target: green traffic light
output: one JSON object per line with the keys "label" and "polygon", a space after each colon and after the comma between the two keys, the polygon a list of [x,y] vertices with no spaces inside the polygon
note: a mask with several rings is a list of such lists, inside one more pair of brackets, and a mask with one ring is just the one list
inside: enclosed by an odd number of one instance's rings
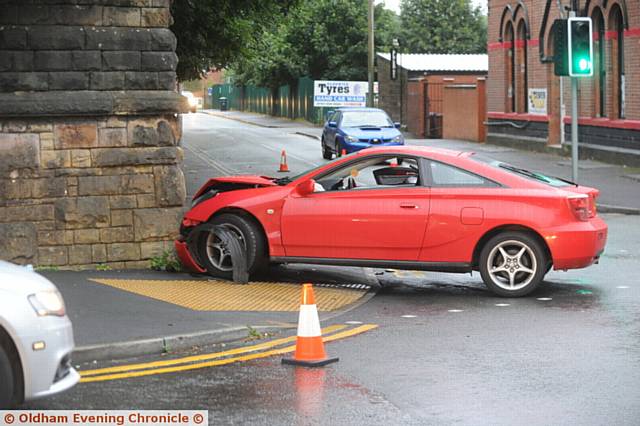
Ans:
{"label": "green traffic light", "polygon": [[577,17],[569,19],[568,33],[569,51],[569,75],[575,77],[587,77],[593,75],[592,46],[592,28],[590,18]]}
{"label": "green traffic light", "polygon": [[590,69],[589,62],[588,60],[583,58],[579,60],[579,70],[582,71],[587,71]]}

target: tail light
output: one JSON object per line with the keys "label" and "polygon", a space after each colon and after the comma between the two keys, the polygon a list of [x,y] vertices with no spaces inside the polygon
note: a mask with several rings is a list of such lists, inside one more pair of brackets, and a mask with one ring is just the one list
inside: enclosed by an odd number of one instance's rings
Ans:
{"label": "tail light", "polygon": [[596,210],[595,197],[593,196],[581,194],[582,195],[575,195],[568,197],[568,200],[570,208],[576,218],[581,221],[586,221],[596,216]]}

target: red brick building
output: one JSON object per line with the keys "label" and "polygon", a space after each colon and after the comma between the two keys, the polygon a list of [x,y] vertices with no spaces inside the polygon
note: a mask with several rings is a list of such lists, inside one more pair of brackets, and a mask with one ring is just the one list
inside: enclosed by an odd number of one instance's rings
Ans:
{"label": "red brick building", "polygon": [[[398,75],[396,80],[390,80],[390,53],[377,53],[377,59],[379,90],[378,106],[386,111],[394,121],[400,121],[408,131],[419,137],[443,137],[443,113],[444,99],[447,87],[457,85],[475,85],[479,78],[486,78],[488,67],[488,55],[446,54],[399,54],[397,59]],[[464,115],[449,118],[454,121],[466,119]]]}
{"label": "red brick building", "polygon": [[[560,17],[559,3],[567,8],[573,2],[566,0],[490,0],[488,34],[489,74],[487,85],[488,140],[494,143],[523,146],[533,149],[544,149],[549,145],[561,145],[563,130],[566,143],[570,141],[571,79],[555,77],[550,58],[553,54],[553,36],[551,29],[554,20]],[[578,0],[579,16],[592,17],[594,34],[594,77],[579,79],[579,137],[581,153],[596,158],[632,165],[640,165],[640,0]],[[566,113],[563,121],[561,109],[562,96]]]}

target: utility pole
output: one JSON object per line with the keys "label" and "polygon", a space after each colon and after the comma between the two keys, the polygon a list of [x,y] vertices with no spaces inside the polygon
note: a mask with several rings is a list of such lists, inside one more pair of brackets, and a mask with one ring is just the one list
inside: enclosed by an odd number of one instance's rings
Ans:
{"label": "utility pole", "polygon": [[374,0],[368,0],[368,88],[367,107],[374,107],[374,36]]}

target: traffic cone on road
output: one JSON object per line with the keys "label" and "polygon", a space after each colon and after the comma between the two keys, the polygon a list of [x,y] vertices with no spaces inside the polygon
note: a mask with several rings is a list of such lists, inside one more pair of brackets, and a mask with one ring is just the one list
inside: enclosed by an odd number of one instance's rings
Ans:
{"label": "traffic cone on road", "polygon": [[347,154],[346,149],[343,148],[341,152],[341,156],[346,156]]}
{"label": "traffic cone on road", "polygon": [[337,362],[339,358],[328,358],[324,349],[324,344],[322,339],[319,319],[313,291],[313,284],[304,284],[303,288],[301,305],[300,309],[295,353],[293,358],[283,358],[281,363],[285,364],[312,367],[323,366],[333,362]]}
{"label": "traffic cone on road", "polygon": [[286,151],[283,149],[281,153],[280,166],[278,171],[281,172],[288,172],[290,171],[287,164]]}

